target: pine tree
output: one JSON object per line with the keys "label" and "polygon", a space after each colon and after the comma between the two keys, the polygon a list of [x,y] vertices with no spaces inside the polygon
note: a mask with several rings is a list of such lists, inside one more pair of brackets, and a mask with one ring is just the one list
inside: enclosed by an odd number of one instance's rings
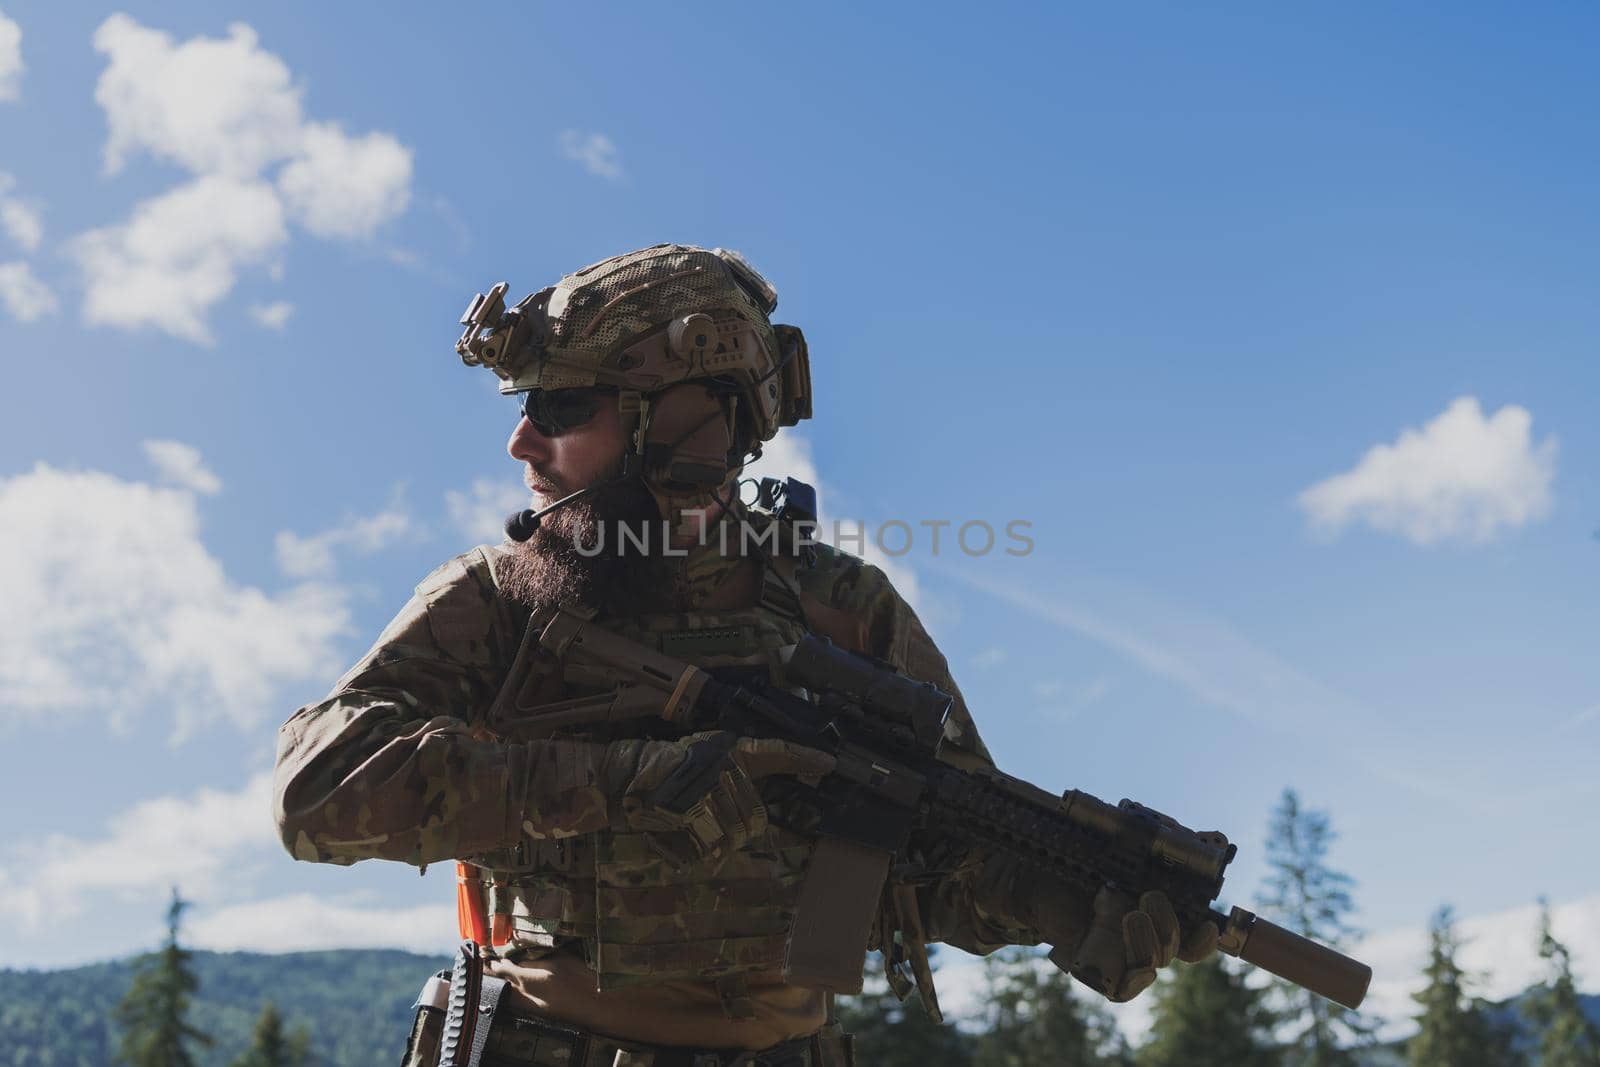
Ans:
{"label": "pine tree", "polygon": [[1527,1018],[1540,1032],[1539,1067],[1600,1067],[1600,1030],[1583,1012],[1571,970],[1571,960],[1569,950],[1553,936],[1548,901],[1541,900],[1539,955],[1548,963],[1547,981],[1529,996],[1524,1008]]}
{"label": "pine tree", "polygon": [[985,960],[990,1013],[987,1031],[978,1037],[974,1067],[1033,1067],[1043,1063],[1056,1067],[1130,1067],[1132,1061],[1128,1048],[1108,1010],[1076,993],[1068,975],[1041,960],[1038,952],[1020,948],[999,951]]}
{"label": "pine tree", "polygon": [[309,1056],[309,1033],[301,1026],[291,1035],[284,1035],[281,1017],[274,1003],[269,1001],[264,1006],[254,1029],[251,1046],[231,1063],[229,1067],[306,1067]]}
{"label": "pine tree", "polygon": [[[1267,859],[1271,871],[1258,902],[1270,917],[1295,933],[1341,949],[1360,934],[1347,918],[1355,909],[1350,895],[1353,879],[1326,866],[1326,853],[1335,836],[1326,813],[1303,809],[1294,790],[1286,788],[1269,824]],[[1288,1061],[1292,1067],[1354,1067],[1359,1061],[1358,1047],[1371,1043],[1376,1024],[1353,1011],[1291,984],[1278,982],[1279,1015],[1291,1027]]]}
{"label": "pine tree", "polygon": [[191,968],[191,954],[177,944],[182,911],[188,906],[174,887],[167,913],[168,938],[160,951],[143,958],[128,991],[114,1011],[122,1033],[116,1058],[130,1067],[195,1067],[188,1048],[190,1043],[209,1045],[212,1038],[189,1025],[186,1018],[190,1001],[199,986]]}
{"label": "pine tree", "polygon": [[1137,1060],[1139,1067],[1277,1067],[1283,1056],[1271,1037],[1276,1018],[1265,1002],[1264,991],[1248,986],[1241,975],[1218,954],[1198,964],[1179,964],[1151,991],[1154,998],[1150,1040],[1140,1048]]}
{"label": "pine tree", "polygon": [[[972,1063],[972,1038],[950,1022],[935,1023],[927,1015],[917,994],[913,992],[904,1002],[880,982],[874,982],[861,995],[840,999],[837,1003],[838,1016],[844,1030],[855,1035],[855,1062],[874,1067],[969,1067]],[[930,965],[937,972],[937,954],[930,945]]]}
{"label": "pine tree", "polygon": [[1430,925],[1430,958],[1424,973],[1428,985],[1413,996],[1423,1010],[1417,1018],[1420,1030],[1407,1044],[1408,1061],[1415,1067],[1437,1067],[1443,1063],[1455,1067],[1518,1067],[1523,1061],[1513,1048],[1509,1029],[1494,1025],[1482,1001],[1468,999],[1467,976],[1455,959],[1460,943],[1455,933],[1452,908],[1445,904],[1436,912]]}

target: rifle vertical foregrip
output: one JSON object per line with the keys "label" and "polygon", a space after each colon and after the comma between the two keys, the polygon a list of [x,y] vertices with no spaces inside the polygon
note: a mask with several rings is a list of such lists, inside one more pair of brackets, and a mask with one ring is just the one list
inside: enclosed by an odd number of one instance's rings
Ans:
{"label": "rifle vertical foregrip", "polygon": [[1235,956],[1351,1009],[1357,1009],[1365,997],[1371,979],[1370,967],[1333,949],[1303,937],[1236,907],[1223,925],[1219,947],[1224,953]]}

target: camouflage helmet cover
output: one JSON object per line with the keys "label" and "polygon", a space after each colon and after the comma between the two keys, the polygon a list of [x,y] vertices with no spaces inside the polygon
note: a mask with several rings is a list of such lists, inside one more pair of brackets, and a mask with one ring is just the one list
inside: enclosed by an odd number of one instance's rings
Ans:
{"label": "camouflage helmet cover", "polygon": [[755,441],[769,440],[781,426],[790,426],[811,415],[809,370],[805,341],[798,327],[772,324],[768,317],[777,304],[775,290],[735,251],[663,244],[606,259],[563,277],[559,283],[531,295],[509,310],[504,307],[505,282],[476,297],[460,321],[466,328],[455,348],[466,364],[488,366],[501,380],[501,393],[601,385],[649,395],[684,381],[714,379],[736,390]]}

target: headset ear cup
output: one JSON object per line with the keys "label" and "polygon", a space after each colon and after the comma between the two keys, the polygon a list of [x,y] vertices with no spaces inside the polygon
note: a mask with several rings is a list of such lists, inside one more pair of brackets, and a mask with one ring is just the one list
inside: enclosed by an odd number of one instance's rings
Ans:
{"label": "headset ear cup", "polygon": [[778,340],[784,362],[780,378],[783,396],[778,422],[778,426],[793,426],[802,420],[812,417],[812,389],[807,345],[801,328],[784,324],[774,324],[773,329]]}
{"label": "headset ear cup", "polygon": [[650,424],[645,438],[644,467],[647,478],[672,493],[695,492],[718,488],[725,482],[731,466],[729,457],[733,447],[734,419],[726,398],[706,387],[703,381],[681,383],[656,396],[652,403]]}

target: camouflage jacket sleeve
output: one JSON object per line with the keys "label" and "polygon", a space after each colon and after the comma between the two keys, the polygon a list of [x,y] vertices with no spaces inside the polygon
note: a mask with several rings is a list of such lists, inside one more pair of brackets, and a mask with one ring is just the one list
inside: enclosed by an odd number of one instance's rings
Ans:
{"label": "camouflage jacket sleeve", "polygon": [[[909,676],[932,683],[956,698],[946,729],[945,755],[952,763],[969,768],[994,764],[944,658],[918,617],[879,568],[825,548],[817,567],[801,574],[802,590],[842,615],[831,617],[834,641],[884,659]],[[918,894],[924,929],[930,940],[944,942],[974,953],[985,954],[1009,944],[1035,944],[1046,939],[1041,927],[1062,938],[1086,921],[1088,903],[1066,898],[1001,855],[977,848],[956,861],[954,874]],[[854,635],[846,618],[856,620]]]}
{"label": "camouflage jacket sleeve", "polygon": [[371,857],[421,864],[470,855],[513,844],[521,835],[562,836],[601,828],[609,822],[606,780],[618,776],[607,764],[607,746],[577,741],[497,742],[476,730],[512,660],[524,622],[495,591],[489,550],[480,549],[448,563],[428,577],[374,645],[325,700],[300,709],[280,728],[275,777],[275,814],[285,846],[297,859],[346,864]]}

